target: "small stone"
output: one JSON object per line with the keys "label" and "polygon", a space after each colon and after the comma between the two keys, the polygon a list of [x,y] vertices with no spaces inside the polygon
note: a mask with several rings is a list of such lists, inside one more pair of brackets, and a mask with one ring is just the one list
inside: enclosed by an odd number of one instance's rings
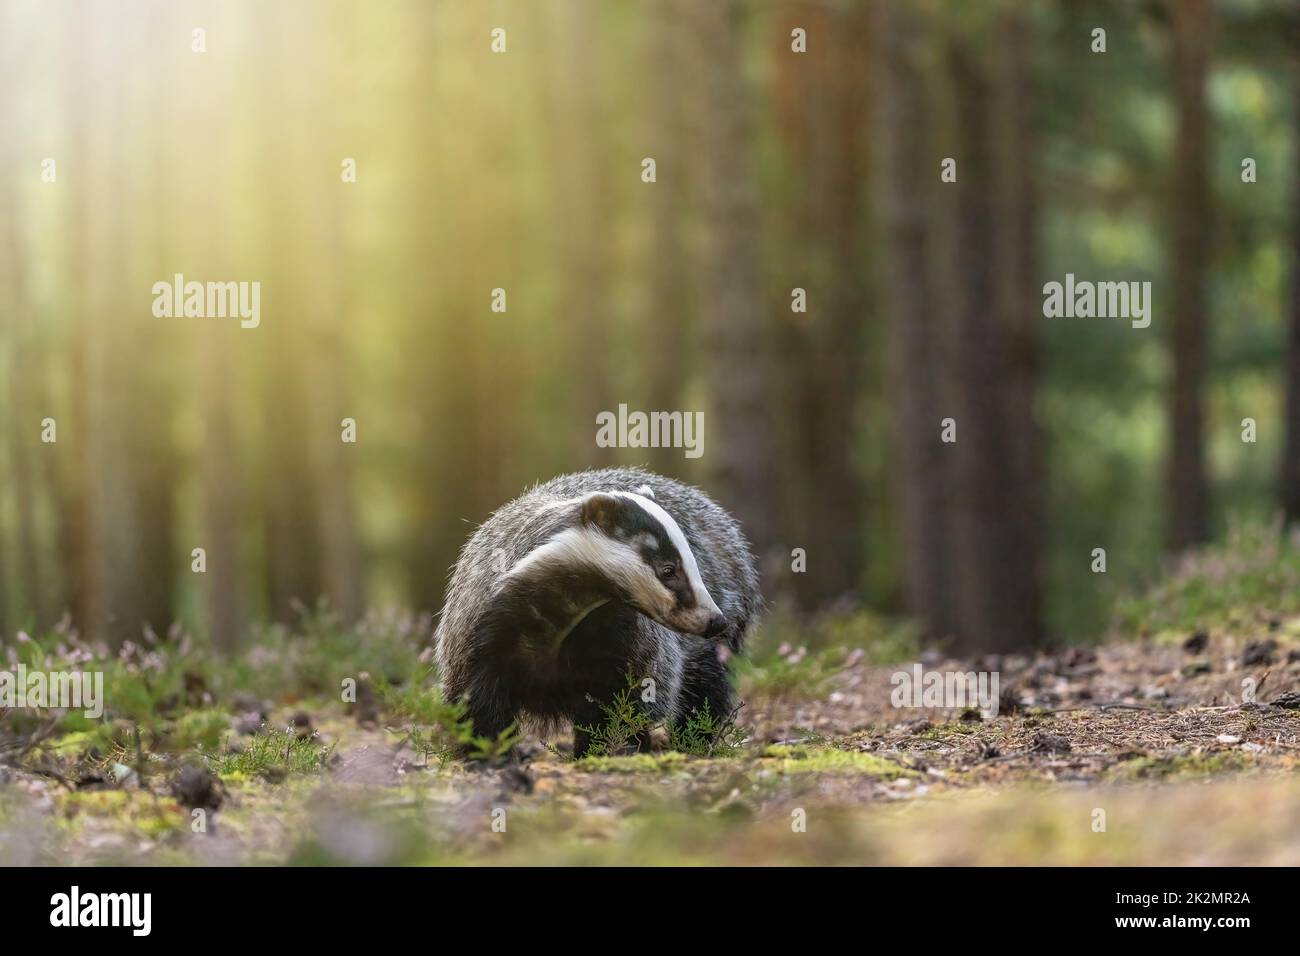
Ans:
{"label": "small stone", "polygon": [[236,732],[242,735],[254,735],[260,730],[264,722],[262,715],[256,711],[250,711],[235,718],[234,725]]}
{"label": "small stone", "polygon": [[1198,630],[1184,641],[1183,645],[1183,650],[1192,654],[1199,654],[1208,646],[1209,634],[1203,630]]}
{"label": "small stone", "polygon": [[238,712],[258,712],[264,719],[269,712],[263,701],[255,695],[245,692],[236,692],[231,699],[232,708]]}
{"label": "small stone", "polygon": [[1064,653],[1062,660],[1064,664],[1070,668],[1077,668],[1084,665],[1095,663],[1097,659],[1096,651],[1092,648],[1078,647],[1073,647]]}
{"label": "small stone", "polygon": [[357,694],[355,703],[352,708],[354,718],[360,726],[373,726],[378,723],[380,716],[380,704],[379,697],[372,684],[369,680],[363,679],[357,683]]}
{"label": "small stone", "polygon": [[1030,745],[1032,750],[1054,753],[1064,753],[1072,750],[1072,745],[1066,737],[1041,731],[1034,735]]}
{"label": "small stone", "polygon": [[224,799],[222,784],[216,776],[204,768],[188,764],[180,770],[171,782],[170,787],[172,793],[182,805],[191,810],[198,808],[215,811],[220,807]]}
{"label": "small stone", "polygon": [[1243,650],[1242,659],[1243,666],[1264,666],[1271,665],[1274,661],[1274,654],[1278,646],[1277,641],[1272,639],[1249,642]]}
{"label": "small stone", "polygon": [[1018,692],[1014,686],[1003,686],[1000,691],[999,696],[998,709],[1000,714],[1013,714],[1021,711],[1023,708]]}
{"label": "small stone", "polygon": [[534,787],[534,778],[528,770],[519,766],[511,765],[504,768],[500,773],[499,778],[502,796],[513,793],[532,794]]}
{"label": "small stone", "polygon": [[90,772],[82,775],[75,782],[75,786],[77,790],[95,790],[112,789],[114,785],[112,781],[109,780],[99,773]]}

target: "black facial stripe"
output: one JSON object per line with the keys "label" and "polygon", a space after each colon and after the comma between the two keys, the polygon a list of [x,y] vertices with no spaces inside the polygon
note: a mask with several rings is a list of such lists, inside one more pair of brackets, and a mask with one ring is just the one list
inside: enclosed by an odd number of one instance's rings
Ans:
{"label": "black facial stripe", "polygon": [[620,513],[616,534],[625,540],[633,540],[639,535],[649,535],[655,544],[647,544],[641,547],[640,552],[642,559],[657,569],[665,563],[681,563],[681,557],[667,531],[659,521],[634,500],[624,499],[625,506]]}
{"label": "black facial stripe", "polygon": [[696,605],[695,592],[683,575],[679,574],[671,588],[677,603],[682,609],[693,609]]}

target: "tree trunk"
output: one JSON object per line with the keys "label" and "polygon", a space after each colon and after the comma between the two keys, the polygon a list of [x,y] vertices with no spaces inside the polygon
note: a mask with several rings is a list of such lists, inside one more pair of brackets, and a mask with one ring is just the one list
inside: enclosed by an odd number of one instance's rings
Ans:
{"label": "tree trunk", "polygon": [[949,639],[957,630],[951,526],[954,477],[949,447],[940,442],[940,420],[952,414],[944,393],[945,376],[934,371],[946,365],[942,349],[947,339],[938,298],[936,232],[939,224],[933,177],[937,178],[931,99],[918,60],[920,38],[910,4],[895,1],[879,5],[876,35],[882,39],[881,170],[878,187],[885,228],[885,288],[889,333],[889,393],[894,407],[897,495],[901,505],[900,529],[904,607],[933,641]]}
{"label": "tree trunk", "polygon": [[[52,412],[45,401],[44,365],[26,275],[26,265],[18,222],[17,189],[12,181],[0,189],[0,314],[6,316],[8,347],[8,395],[0,395],[6,402],[3,426],[9,431],[7,481],[11,484],[17,520],[16,552],[6,552],[0,542],[0,637],[10,632],[21,622],[32,619],[38,626],[50,623],[44,576],[44,557],[36,528],[38,490],[33,479],[33,463],[53,450],[39,441],[39,422]],[[6,559],[13,561],[17,593],[8,603],[9,613],[2,612],[6,596],[3,566]],[[0,143],[0,167],[12,169],[13,155],[4,143]],[[4,106],[10,107],[17,90],[11,90]],[[7,116],[0,123],[12,122]]]}
{"label": "tree trunk", "polygon": [[[282,157],[276,168],[287,178],[277,189],[268,209],[273,243],[269,280],[262,285],[274,294],[266,296],[261,304],[269,311],[279,307],[254,334],[266,336],[271,361],[264,369],[264,407],[275,411],[266,418],[263,485],[269,610],[273,619],[284,624],[298,621],[300,607],[312,607],[323,593],[322,542],[318,518],[321,510],[319,477],[312,465],[317,429],[335,426],[312,408],[311,321],[308,312],[308,292],[316,280],[310,272],[303,251],[284,239],[308,233],[309,215],[297,201],[300,169],[319,161],[303,135],[302,111],[310,108],[311,80],[294,64],[269,50],[277,41],[266,35],[267,50],[280,65],[281,92],[301,121],[272,133]],[[273,20],[284,31],[304,30],[288,8],[280,8]]]}
{"label": "tree trunk", "polygon": [[1024,298],[1033,287],[1027,280],[1033,237],[1032,180],[1021,153],[1027,144],[1028,124],[1023,60],[1024,47],[1014,26],[1002,24],[996,49],[987,51],[961,39],[954,41],[950,56],[957,120],[958,179],[954,187],[957,206],[957,259],[960,290],[956,319],[957,441],[952,445],[957,473],[954,555],[957,564],[958,636],[961,650],[995,652],[1021,650],[1040,640],[1036,530],[1025,506],[1038,495],[1032,410],[1034,352],[1032,325]]}
{"label": "tree trunk", "polygon": [[[1281,469],[1281,502],[1287,523],[1300,522],[1300,162],[1293,167],[1294,179],[1293,191],[1294,215],[1292,242],[1293,261],[1291,314],[1284,367],[1286,376],[1284,421],[1285,441]],[[1296,128],[1300,130],[1300,82],[1297,82],[1297,115]]]}
{"label": "tree trunk", "polygon": [[1171,548],[1178,549],[1206,540],[1208,494],[1203,445],[1204,416],[1202,395],[1205,371],[1206,327],[1206,275],[1209,264],[1210,210],[1207,174],[1208,124],[1205,91],[1210,9],[1209,0],[1178,0],[1172,4],[1174,65],[1178,123],[1172,203],[1173,253],[1171,276],[1174,291],[1172,337],[1173,382],[1171,416],[1172,449],[1168,460],[1169,518],[1168,537]]}
{"label": "tree trunk", "polygon": [[1040,358],[1038,326],[1042,319],[1037,270],[1037,231],[1038,197],[1035,158],[1040,154],[1034,135],[1033,79],[1028,65],[1032,44],[1024,17],[1011,13],[997,26],[1004,53],[994,65],[995,142],[997,146],[997,194],[1000,211],[996,235],[999,283],[996,307],[1004,322],[1005,348],[1003,422],[1011,445],[1004,488],[1003,513],[1016,561],[1005,579],[1007,602],[1015,607],[1017,641],[1033,645],[1041,638],[1044,505],[1043,436],[1035,414]]}
{"label": "tree trunk", "polygon": [[[789,285],[804,288],[809,298],[807,313],[777,308],[784,399],[775,405],[783,413],[778,431],[787,516],[779,530],[784,544],[807,548],[808,572],[789,576],[797,604],[806,611],[820,608],[861,589],[864,563],[863,524],[865,489],[856,461],[864,433],[862,420],[867,314],[864,188],[868,175],[865,147],[870,59],[866,10],[797,6],[795,14],[775,21],[774,50],[778,80],[777,107],[784,144],[796,176],[792,192],[798,199],[792,227],[799,244],[793,252],[795,279]],[[811,44],[807,54],[791,53],[790,23],[806,28]]]}
{"label": "tree trunk", "polygon": [[[643,409],[661,411],[682,410],[686,397],[683,383],[689,380],[694,370],[689,364],[694,351],[688,347],[692,306],[691,287],[692,271],[684,243],[689,206],[690,157],[678,93],[687,58],[681,55],[687,32],[682,28],[683,3],[671,0],[656,8],[651,43],[652,65],[658,80],[650,89],[651,108],[645,128],[657,162],[658,182],[647,190],[653,245],[649,264],[650,312],[641,317],[640,344],[644,361]],[[683,461],[682,449],[654,448],[641,450],[651,468],[662,473],[680,475]]]}
{"label": "tree trunk", "polygon": [[568,0],[562,31],[567,69],[561,109],[566,112],[567,135],[562,135],[557,167],[564,186],[565,223],[562,230],[568,299],[572,306],[568,352],[574,362],[570,382],[574,421],[583,424],[572,432],[576,439],[574,461],[586,466],[609,465],[612,452],[595,444],[597,413],[617,408],[611,381],[610,282],[612,236],[608,224],[616,220],[611,209],[612,194],[607,176],[609,115],[602,113],[601,95],[605,88],[604,44],[599,40],[601,5],[593,0]]}
{"label": "tree trunk", "polygon": [[86,124],[84,181],[76,194],[85,216],[85,230],[82,234],[83,288],[79,318],[86,345],[86,361],[77,431],[70,438],[86,447],[89,466],[83,473],[86,526],[86,628],[91,636],[107,639],[113,647],[139,638],[143,619],[143,587],[139,543],[135,534],[138,510],[133,488],[130,434],[133,428],[127,394],[135,375],[120,345],[127,339],[121,323],[112,320],[132,298],[123,288],[127,260],[121,239],[123,198],[118,183],[122,171],[120,133],[124,126],[123,107],[106,77],[111,77],[122,59],[126,33],[123,23],[106,23],[84,28],[89,52],[84,68],[88,90],[80,109]]}
{"label": "tree trunk", "polygon": [[763,564],[771,564],[775,502],[770,389],[775,373],[768,308],[761,295],[758,197],[752,158],[751,91],[742,72],[741,4],[736,0],[720,0],[696,6],[697,40],[711,57],[704,91],[712,136],[709,163],[708,207],[713,229],[710,300],[705,315],[705,345],[710,408],[705,420],[704,453],[717,492],[738,518]]}

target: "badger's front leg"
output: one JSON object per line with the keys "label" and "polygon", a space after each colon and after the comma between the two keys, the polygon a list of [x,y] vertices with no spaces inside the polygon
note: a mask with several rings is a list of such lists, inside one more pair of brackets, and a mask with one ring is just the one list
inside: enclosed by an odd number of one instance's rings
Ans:
{"label": "badger's front leg", "polygon": [[[516,710],[503,687],[488,674],[480,674],[471,683],[471,688],[465,699],[467,716],[473,735],[477,740],[462,743],[458,749],[461,759],[470,760],[481,756],[478,740],[497,741],[516,719]],[[501,762],[513,759],[516,755],[513,746],[509,752],[498,756]]]}
{"label": "badger's front leg", "polygon": [[582,729],[575,725],[574,731],[573,752],[573,758],[576,760],[581,759],[586,756],[590,748],[590,733],[586,730]]}

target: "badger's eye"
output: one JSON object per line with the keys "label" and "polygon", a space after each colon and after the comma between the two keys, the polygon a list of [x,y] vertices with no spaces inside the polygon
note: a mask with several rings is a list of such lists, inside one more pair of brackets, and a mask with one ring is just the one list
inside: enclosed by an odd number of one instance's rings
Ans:
{"label": "badger's eye", "polygon": [[676,572],[676,566],[673,564],[664,564],[659,566],[658,571],[658,575],[661,580],[667,580],[672,578]]}

